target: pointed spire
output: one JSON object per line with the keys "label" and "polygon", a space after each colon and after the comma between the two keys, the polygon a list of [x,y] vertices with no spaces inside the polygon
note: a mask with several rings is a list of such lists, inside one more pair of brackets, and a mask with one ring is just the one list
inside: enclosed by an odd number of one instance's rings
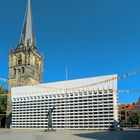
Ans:
{"label": "pointed spire", "polygon": [[27,46],[29,44],[31,46],[36,47],[34,46],[35,44],[35,39],[33,29],[32,19],[31,4],[30,0],[28,0],[27,4],[27,8],[25,16],[23,28],[20,39],[20,44],[24,44],[22,45]]}

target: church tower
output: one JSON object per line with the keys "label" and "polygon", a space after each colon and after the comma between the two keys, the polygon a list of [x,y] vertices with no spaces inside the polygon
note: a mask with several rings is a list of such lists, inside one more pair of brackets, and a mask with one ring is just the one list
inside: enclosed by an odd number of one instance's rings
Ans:
{"label": "church tower", "polygon": [[23,28],[21,33],[20,40],[16,47],[14,49],[10,49],[9,56],[9,89],[12,87],[19,86],[23,86],[41,83],[42,82],[43,68],[43,57],[38,51],[36,45],[35,35],[34,33],[32,19],[31,7],[31,3],[30,0],[28,0],[27,4],[27,8],[24,21]]}
{"label": "church tower", "polygon": [[[31,4],[30,0],[28,0],[27,3],[27,8],[24,21],[23,28],[21,34],[20,39],[17,45],[14,49],[10,49],[9,54],[9,92],[12,87],[21,86],[23,86],[41,83],[42,82],[43,68],[43,64],[44,62],[43,57],[38,51],[36,45],[35,35],[33,29],[32,19],[31,10]],[[6,122],[6,127],[10,128],[11,125],[12,109],[11,95],[9,94],[7,98],[7,103]]]}

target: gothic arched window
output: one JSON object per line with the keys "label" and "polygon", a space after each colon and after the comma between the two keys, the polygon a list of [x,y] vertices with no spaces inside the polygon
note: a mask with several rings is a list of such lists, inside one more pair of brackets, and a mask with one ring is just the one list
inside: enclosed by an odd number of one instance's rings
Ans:
{"label": "gothic arched window", "polygon": [[14,75],[16,75],[16,68],[14,68]]}
{"label": "gothic arched window", "polygon": [[37,58],[35,58],[35,68],[38,69],[39,67],[39,62]]}
{"label": "gothic arched window", "polygon": [[25,71],[25,68],[23,66],[22,68],[22,73],[26,72]]}
{"label": "gothic arched window", "polygon": [[19,65],[22,64],[22,55],[18,55],[18,63]]}

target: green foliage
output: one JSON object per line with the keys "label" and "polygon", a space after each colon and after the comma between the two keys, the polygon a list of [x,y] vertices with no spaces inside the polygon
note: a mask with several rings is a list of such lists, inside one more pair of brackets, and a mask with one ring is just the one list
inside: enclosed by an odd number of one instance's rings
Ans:
{"label": "green foliage", "polygon": [[6,112],[7,104],[7,95],[6,97],[7,91],[5,90],[4,89],[1,85],[0,87],[0,114],[4,114]]}
{"label": "green foliage", "polygon": [[131,115],[132,122],[134,125],[138,125],[140,122],[140,112],[138,111],[133,111]]}

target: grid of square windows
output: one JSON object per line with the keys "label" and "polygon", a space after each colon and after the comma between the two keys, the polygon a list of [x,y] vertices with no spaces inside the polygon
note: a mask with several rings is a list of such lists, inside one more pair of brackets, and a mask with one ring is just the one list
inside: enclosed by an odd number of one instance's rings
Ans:
{"label": "grid of square windows", "polygon": [[53,126],[54,129],[104,129],[113,128],[114,126],[114,122],[115,110],[117,113],[117,108],[113,105],[116,104],[116,100],[113,98],[117,99],[117,94],[111,91],[114,91],[112,90],[101,91],[95,92],[94,90],[92,91],[88,91],[69,93],[63,94],[65,93],[54,94],[53,92],[52,94],[31,96],[26,97],[14,98],[12,108],[12,127],[15,128],[47,128],[47,114],[49,109],[55,107],[57,107],[56,108],[52,114],[52,118]]}

